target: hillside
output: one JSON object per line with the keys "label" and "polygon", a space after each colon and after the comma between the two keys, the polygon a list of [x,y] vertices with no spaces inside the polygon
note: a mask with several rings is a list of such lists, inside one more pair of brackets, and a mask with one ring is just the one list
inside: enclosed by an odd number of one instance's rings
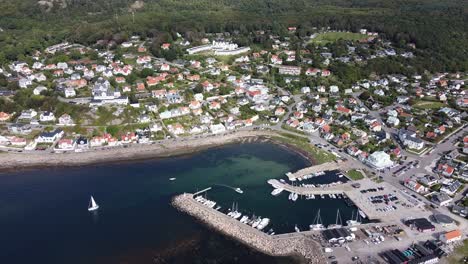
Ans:
{"label": "hillside", "polygon": [[0,12],[0,21],[3,31],[0,35],[0,63],[20,58],[22,54],[59,42],[65,39],[87,44],[95,43],[97,39],[124,38],[132,33],[150,37],[162,32],[177,32],[194,35],[199,32],[217,32],[239,30],[244,33],[254,29],[270,29],[279,33],[287,25],[299,26],[298,34],[305,35],[313,31],[313,27],[328,27],[355,31],[363,27],[383,33],[388,39],[403,45],[411,42],[424,52],[421,55],[427,65],[435,70],[466,70],[468,54],[466,44],[468,40],[466,26],[468,22],[466,1],[458,0],[416,0],[404,1],[364,0],[360,1],[336,0],[327,1],[323,0],[192,0],[147,0],[143,1],[123,0],[25,0],[21,1],[3,0]]}

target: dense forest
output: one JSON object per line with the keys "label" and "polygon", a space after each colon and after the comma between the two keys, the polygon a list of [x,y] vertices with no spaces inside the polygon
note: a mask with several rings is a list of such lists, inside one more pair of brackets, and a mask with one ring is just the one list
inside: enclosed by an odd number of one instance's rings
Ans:
{"label": "dense forest", "polygon": [[[468,7],[465,0],[264,0],[147,0],[141,1],[119,0],[0,0],[0,65],[12,60],[22,59],[25,54],[65,40],[87,44],[92,44],[101,39],[122,41],[134,34],[152,38],[164,35],[169,42],[176,31],[193,41],[204,32],[239,32],[246,35],[255,30],[269,30],[276,34],[283,35],[287,26],[298,26],[297,36],[306,36],[317,28],[328,27],[333,29],[355,31],[363,27],[381,34],[401,47],[414,42],[418,50],[418,65],[433,71],[466,71],[468,67],[468,38],[467,34],[468,20]],[[258,41],[253,38],[246,41]]]}

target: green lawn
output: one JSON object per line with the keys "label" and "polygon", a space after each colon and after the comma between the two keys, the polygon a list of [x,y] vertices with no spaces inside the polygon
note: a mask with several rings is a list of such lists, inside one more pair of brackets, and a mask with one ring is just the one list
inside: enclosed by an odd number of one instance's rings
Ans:
{"label": "green lawn", "polygon": [[310,42],[318,44],[325,44],[337,41],[339,39],[356,41],[367,38],[367,35],[362,34],[358,33],[346,32],[327,32],[325,33],[320,33],[314,38],[310,40]]}
{"label": "green lawn", "polygon": [[445,105],[444,103],[436,101],[419,101],[411,106],[421,109],[438,109],[444,107]]}
{"label": "green lawn", "polygon": [[459,264],[464,263],[463,260],[464,257],[468,256],[468,240],[466,239],[465,239],[462,246],[459,247],[455,249],[454,253],[448,258],[448,263],[454,263],[452,264],[461,263]]}
{"label": "green lawn", "polygon": [[360,180],[364,178],[364,175],[359,171],[355,170],[351,170],[347,172],[347,175],[350,179],[355,180]]}
{"label": "green lawn", "polygon": [[337,158],[333,154],[320,149],[316,147],[309,143],[307,138],[299,136],[292,135],[287,133],[281,133],[281,136],[272,137],[276,140],[283,143],[291,145],[308,153],[317,164],[320,164],[333,161]]}

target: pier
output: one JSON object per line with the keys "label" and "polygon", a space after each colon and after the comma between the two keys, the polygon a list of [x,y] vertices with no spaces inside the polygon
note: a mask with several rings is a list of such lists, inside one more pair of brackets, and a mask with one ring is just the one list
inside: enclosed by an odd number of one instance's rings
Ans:
{"label": "pier", "polygon": [[306,175],[315,173],[323,171],[337,170],[338,169],[344,171],[345,171],[352,168],[353,167],[350,161],[337,161],[339,162],[332,161],[334,162],[329,162],[305,168],[304,168],[293,173],[289,172],[285,175],[290,179],[288,180],[293,180],[293,181]]}
{"label": "pier", "polygon": [[248,225],[242,223],[220,212],[206,206],[194,200],[194,194],[182,194],[173,198],[172,205],[179,210],[193,216],[208,225],[224,234],[234,238],[241,242],[266,254],[274,256],[287,256],[297,254],[302,255],[311,264],[318,264],[327,263],[326,259],[323,254],[319,243],[311,237],[303,234],[292,236],[270,236]]}
{"label": "pier", "polygon": [[212,189],[212,187],[207,187],[209,188],[204,189],[193,194],[193,196],[195,196],[208,191]]}

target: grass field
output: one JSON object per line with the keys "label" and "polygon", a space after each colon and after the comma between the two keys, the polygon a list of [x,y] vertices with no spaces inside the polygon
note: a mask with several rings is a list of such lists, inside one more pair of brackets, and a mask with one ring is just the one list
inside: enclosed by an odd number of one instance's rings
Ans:
{"label": "grass field", "polygon": [[358,33],[346,32],[327,32],[325,33],[320,33],[315,36],[315,38],[311,39],[310,42],[318,44],[325,44],[329,43],[334,42],[340,39],[347,40],[357,41],[368,37],[366,35]]}
{"label": "grass field", "polygon": [[351,170],[347,172],[347,175],[350,179],[355,180],[360,180],[364,178],[364,175],[359,171],[355,170]]}
{"label": "grass field", "polygon": [[456,249],[452,255],[448,258],[448,263],[455,264],[460,263],[467,263],[462,260],[468,256],[468,240],[463,241],[463,245],[457,248]]}
{"label": "grass field", "polygon": [[438,109],[444,107],[445,105],[444,103],[436,101],[419,101],[411,106],[421,109]]}
{"label": "grass field", "polygon": [[281,136],[274,137],[275,140],[291,145],[308,153],[312,157],[314,161],[318,164],[334,161],[336,158],[334,155],[326,151],[320,149],[310,144],[307,138],[286,133],[281,133]]}

